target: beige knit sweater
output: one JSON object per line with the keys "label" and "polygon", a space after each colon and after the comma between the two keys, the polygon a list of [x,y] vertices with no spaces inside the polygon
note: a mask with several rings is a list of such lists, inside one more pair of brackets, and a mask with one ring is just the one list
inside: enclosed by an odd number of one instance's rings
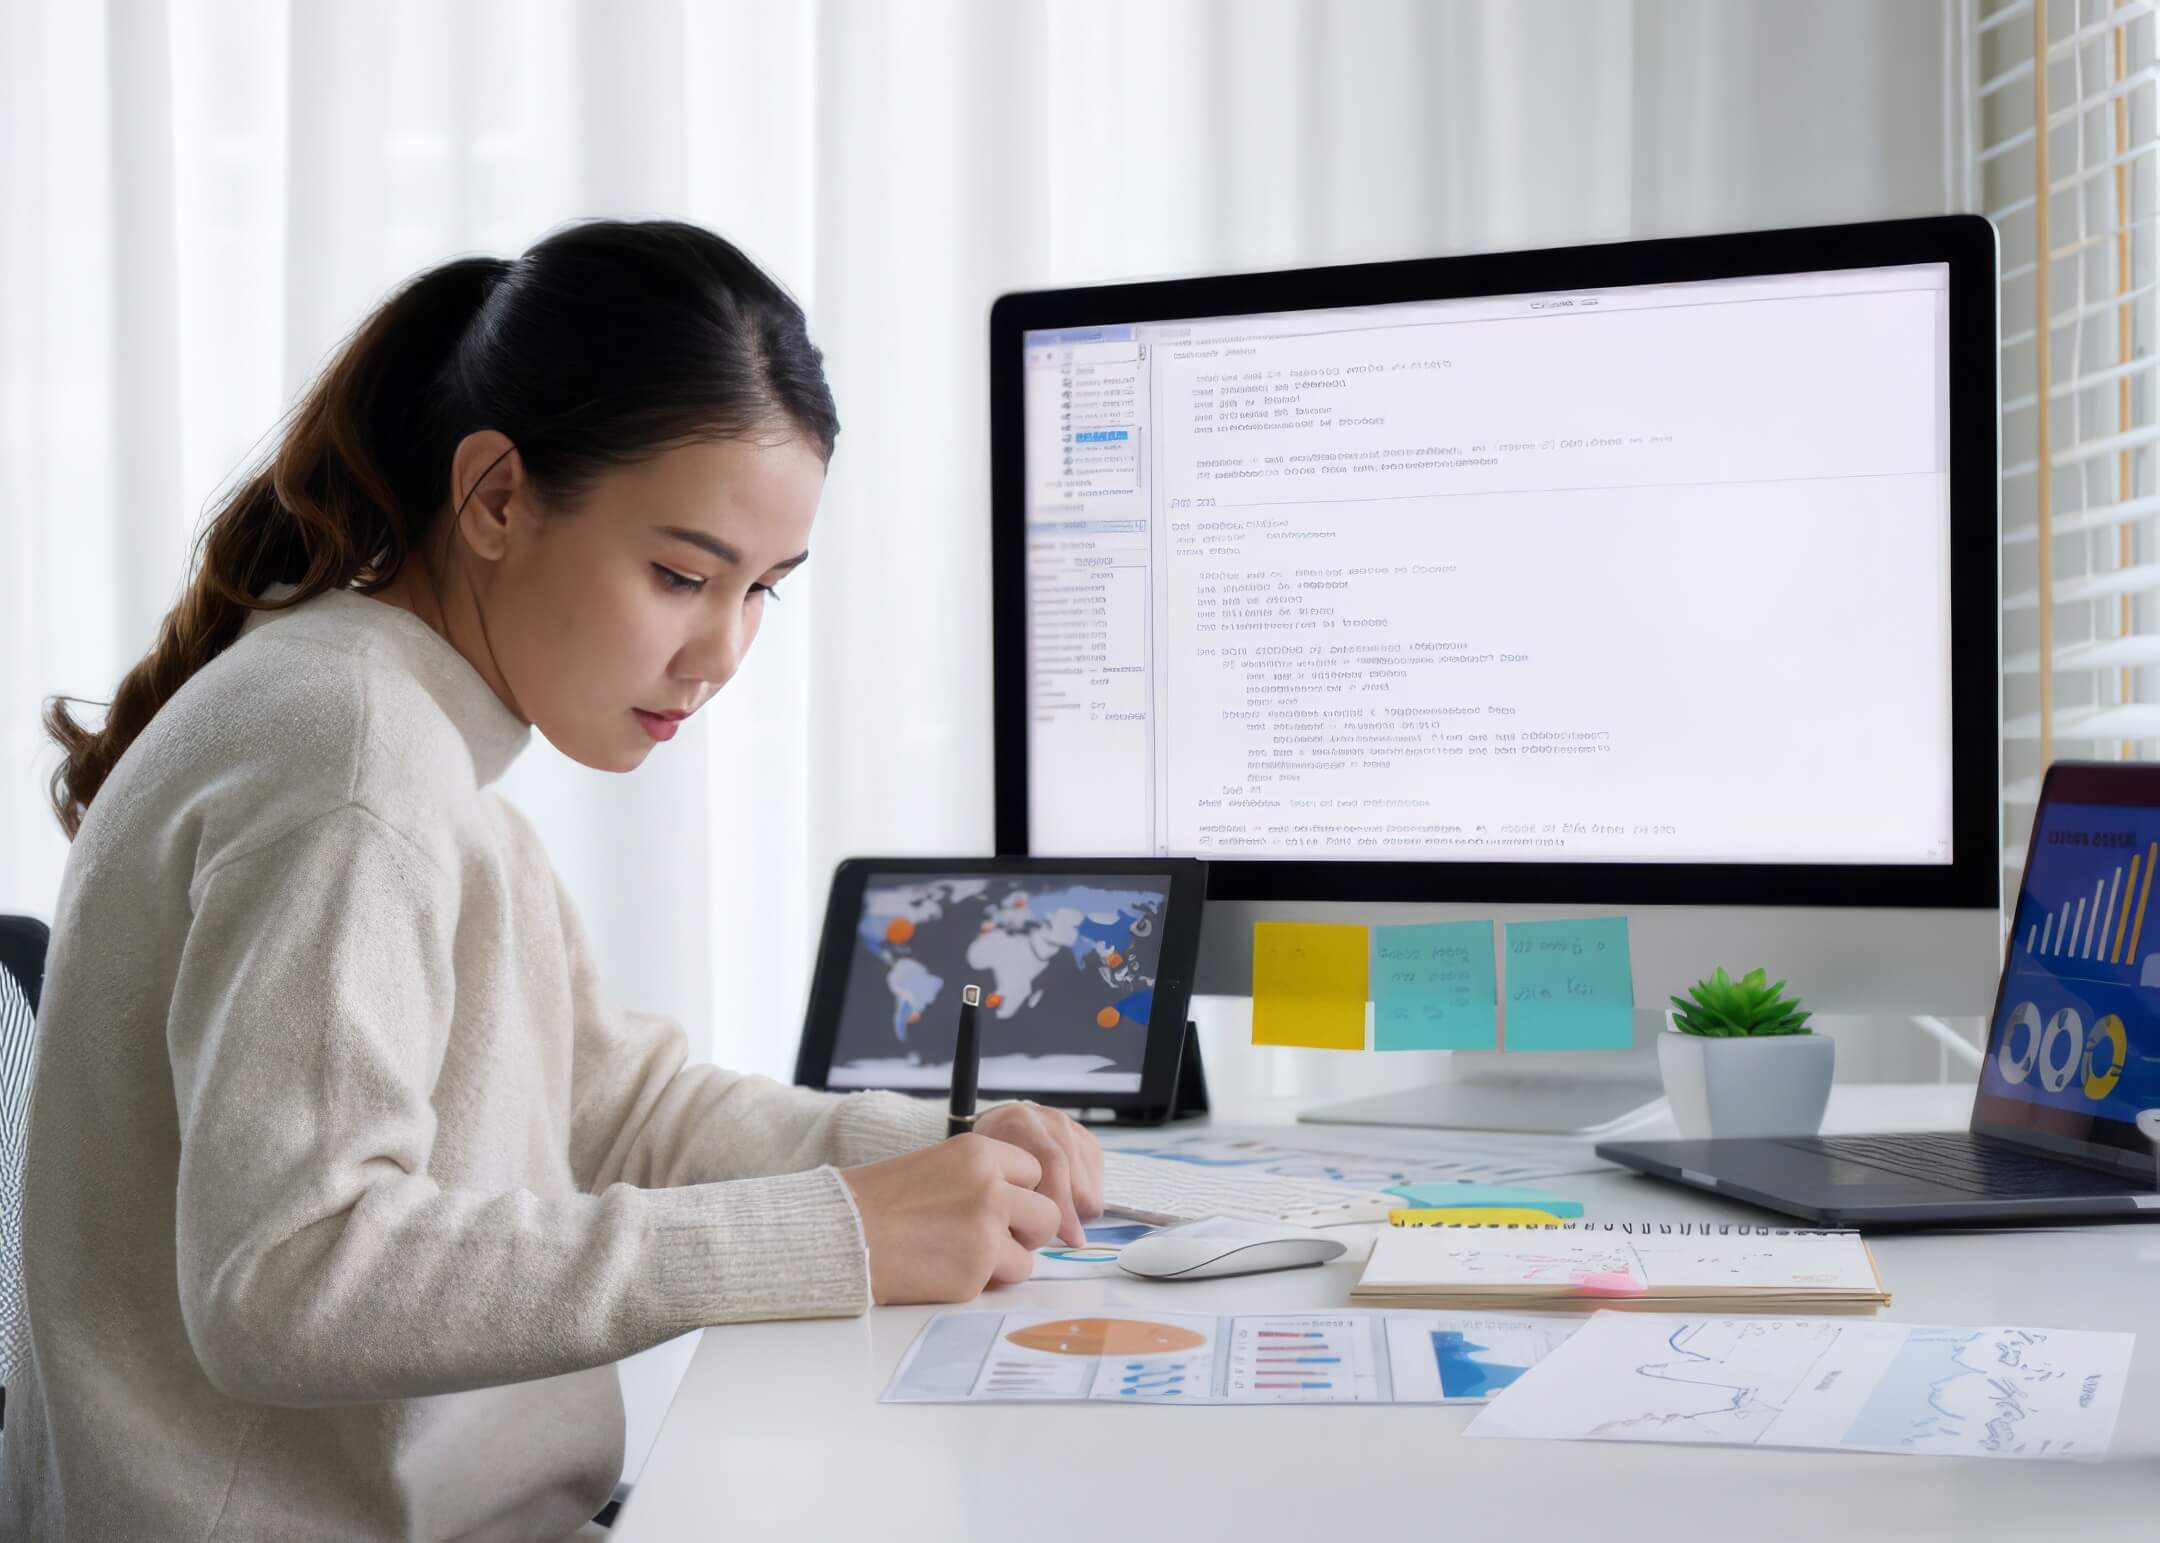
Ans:
{"label": "beige knit sweater", "polygon": [[86,1539],[553,1538],[570,1534],[605,1502],[621,1471],[624,1421],[614,1361],[697,1327],[754,1319],[861,1314],[870,1302],[861,1219],[836,1169],[910,1151],[943,1137],[941,1110],[892,1093],[829,1095],[685,1061],[685,1034],[670,1019],[609,1004],[576,913],[528,821],[490,789],[531,737],[458,652],[413,614],[339,590],[287,613],[252,615],[241,637],[173,697],[116,766],[74,842],[57,902],[30,1119],[24,1233],[31,1353],[28,1378],[9,1390],[0,1453],[0,1535]]}

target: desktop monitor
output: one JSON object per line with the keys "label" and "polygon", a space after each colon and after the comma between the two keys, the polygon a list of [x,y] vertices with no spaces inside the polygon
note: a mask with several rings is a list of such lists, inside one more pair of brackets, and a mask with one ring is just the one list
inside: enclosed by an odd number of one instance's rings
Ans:
{"label": "desktop monitor", "polygon": [[1607,1128],[1655,1094],[1647,1049],[1665,999],[1716,965],[1769,964],[1823,1013],[1985,1013],[2000,950],[1996,241],[1981,217],[1942,217],[1047,290],[1001,296],[991,313],[996,835],[1002,854],[1196,856],[1212,863],[1198,989],[1244,994],[1254,920],[1506,920],[1622,913],[1630,920],[1638,1048],[1615,1057],[1456,1054],[1445,1081],[1307,1117],[1537,1129]]}

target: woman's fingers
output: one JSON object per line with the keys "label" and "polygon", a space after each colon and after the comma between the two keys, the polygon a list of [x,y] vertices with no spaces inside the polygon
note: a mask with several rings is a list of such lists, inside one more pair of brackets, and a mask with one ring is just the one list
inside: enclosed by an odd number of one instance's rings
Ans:
{"label": "woman's fingers", "polygon": [[1101,1216],[1104,1204],[1103,1156],[1101,1147],[1094,1134],[1076,1122],[1068,1120],[1067,1138],[1073,1157],[1075,1205],[1083,1219]]}
{"label": "woman's fingers", "polygon": [[[1054,1129],[1045,1128],[1041,1136],[1042,1178],[1039,1190],[1057,1205],[1059,1212],[1058,1236],[1072,1247],[1082,1247],[1087,1242],[1074,1195],[1074,1164],[1065,1143]],[[1053,1113],[1048,1118],[1070,1123],[1064,1116]]]}
{"label": "woman's fingers", "polygon": [[1006,1222],[1010,1236],[1029,1251],[1058,1240],[1063,1215],[1055,1202],[1039,1192],[1016,1189],[1008,1190],[1009,1200]]}
{"label": "woman's fingers", "polygon": [[989,1284],[1018,1284],[1031,1278],[1034,1266],[1034,1253],[1008,1237],[997,1246]]}

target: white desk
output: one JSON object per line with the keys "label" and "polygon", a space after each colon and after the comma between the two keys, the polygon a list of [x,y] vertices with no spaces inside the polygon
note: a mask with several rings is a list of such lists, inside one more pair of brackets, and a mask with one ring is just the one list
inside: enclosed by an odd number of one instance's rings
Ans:
{"label": "white desk", "polygon": [[[1884,1316],[1905,1321],[2133,1330],[2140,1338],[2110,1460],[2096,1465],[1629,1444],[1460,1440],[1475,1409],[1427,1407],[1118,1407],[1102,1405],[879,1405],[877,1398],[933,1307],[880,1307],[859,1318],[731,1326],[706,1330],[614,1535],[638,1543],[695,1538],[948,1540],[1339,1539],[1730,1539],[2059,1538],[2068,1543],[2160,1539],[2160,1224],[2131,1224],[2049,1233],[1887,1235],[1871,1241],[1895,1303]],[[986,1294],[975,1307],[1081,1313],[1127,1310],[1277,1311],[1344,1307],[1372,1229],[1343,1229],[1352,1251],[1333,1265],[1279,1274],[1174,1284],[1115,1279],[1027,1283]],[[1616,1171],[1549,1181],[1597,1218],[1765,1219],[1761,1212]],[[1951,1087],[1839,1087],[1826,1130],[1962,1128],[1970,1092]],[[1217,1126],[1277,1126],[1293,1121],[1296,1104],[1276,1099],[1235,1109]],[[1342,1127],[1304,1126],[1304,1136],[1322,1142]]]}

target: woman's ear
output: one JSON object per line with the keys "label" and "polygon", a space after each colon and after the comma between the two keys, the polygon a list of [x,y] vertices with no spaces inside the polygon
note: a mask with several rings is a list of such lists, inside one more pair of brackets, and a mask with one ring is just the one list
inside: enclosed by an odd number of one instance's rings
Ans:
{"label": "woman's ear", "polygon": [[516,445],[497,430],[484,429],[465,436],[454,453],[452,467],[453,525],[473,554],[489,562],[500,562],[508,552],[519,494],[526,492],[528,481]]}

